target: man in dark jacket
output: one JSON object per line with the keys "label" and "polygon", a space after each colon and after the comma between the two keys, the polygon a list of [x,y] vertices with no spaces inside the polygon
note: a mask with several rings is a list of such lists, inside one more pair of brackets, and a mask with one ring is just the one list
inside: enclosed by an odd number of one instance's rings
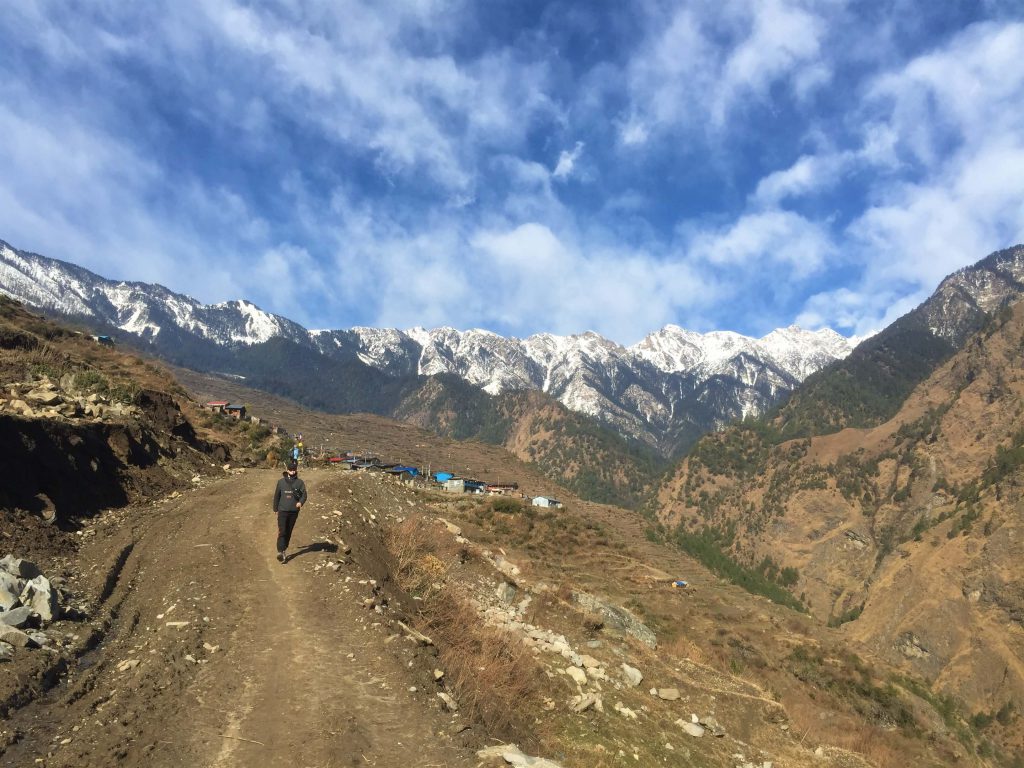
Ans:
{"label": "man in dark jacket", "polygon": [[288,547],[293,529],[297,520],[299,511],[307,499],[307,493],[304,481],[297,477],[297,462],[289,461],[287,469],[282,478],[277,483],[272,507],[277,514],[278,527],[277,550],[277,560],[283,564],[286,560],[285,552]]}

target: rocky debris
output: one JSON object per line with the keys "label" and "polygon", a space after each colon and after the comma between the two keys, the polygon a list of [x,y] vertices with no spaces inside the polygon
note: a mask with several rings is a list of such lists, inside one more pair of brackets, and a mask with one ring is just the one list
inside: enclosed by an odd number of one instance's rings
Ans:
{"label": "rocky debris", "polygon": [[63,377],[58,385],[44,375],[39,381],[13,382],[9,389],[10,399],[6,401],[0,400],[0,410],[15,413],[28,418],[104,420],[110,418],[138,417],[142,415],[140,407],[119,402],[112,402],[106,397],[97,393],[86,394],[76,388],[73,376]]}
{"label": "rocky debris", "polygon": [[21,636],[25,633],[9,632],[8,628],[19,630],[37,626],[41,622],[45,624],[59,618],[62,612],[60,595],[58,590],[41,572],[37,565],[30,561],[9,554],[0,559],[0,625],[9,644],[18,647],[35,647],[49,645],[49,640],[43,632]]}
{"label": "rocky debris", "polygon": [[643,675],[639,670],[623,662],[621,666],[626,682],[629,687],[636,687],[640,685],[643,680]]}
{"label": "rocky debris", "polygon": [[438,519],[447,529],[450,533],[457,537],[462,535],[462,528],[440,517],[436,519]]}
{"label": "rocky debris", "polygon": [[924,659],[930,657],[931,653],[925,646],[920,638],[911,632],[906,632],[898,640],[896,644],[896,649],[906,657],[913,659]]}
{"label": "rocky debris", "polygon": [[60,608],[56,592],[51,586],[50,581],[40,574],[33,579],[27,581],[20,595],[20,603],[29,608],[35,613],[39,615],[42,621],[49,622],[58,617],[60,613]]}
{"label": "rocky debris", "polygon": [[582,713],[588,709],[593,708],[600,712],[603,712],[603,703],[601,697],[594,693],[582,693],[570,700],[570,706],[573,712],[578,713]]}
{"label": "rocky debris", "polygon": [[625,718],[635,720],[638,718],[636,712],[629,708],[624,706],[621,702],[616,702],[613,709]]}
{"label": "rocky debris", "polygon": [[23,580],[33,579],[41,574],[41,570],[35,564],[30,561],[15,557],[14,555],[9,554],[0,559],[0,569],[10,575]]}
{"label": "rocky debris", "polygon": [[565,668],[564,673],[580,686],[585,686],[588,679],[586,673],[581,669],[574,666]]}
{"label": "rocky debris", "polygon": [[10,644],[0,641],[0,662],[10,661],[13,657],[14,653],[14,648]]}
{"label": "rocky debris", "polygon": [[493,556],[492,565],[509,579],[514,579],[522,573],[518,567],[501,554]]}
{"label": "rocky debris", "polygon": [[653,631],[626,609],[601,600],[594,596],[584,592],[573,592],[573,599],[583,610],[600,615],[604,621],[606,628],[627,634],[651,648],[657,648],[657,639]]}
{"label": "rocky debris", "polygon": [[28,625],[33,616],[31,609],[22,606],[0,613],[0,624],[18,628],[22,628]]}
{"label": "rocky debris", "polygon": [[[726,736],[726,732],[712,715],[701,718],[697,718],[697,723],[705,728],[706,732],[710,733],[712,736],[720,738]],[[691,719],[698,717],[694,715]]]}
{"label": "rocky debris", "polygon": [[446,692],[437,692],[437,697],[441,699],[443,705],[446,710],[453,713],[458,711],[459,707],[455,699]]}
{"label": "rocky debris", "polygon": [[699,724],[679,719],[675,723],[680,726],[684,732],[691,736],[699,738],[704,736],[705,728]]}
{"label": "rocky debris", "polygon": [[18,578],[4,571],[0,570],[0,610],[6,611],[18,606],[20,603],[20,596],[22,588]]}
{"label": "rocky debris", "polygon": [[716,737],[721,738],[726,735],[726,731],[713,716],[700,717],[696,714],[692,714],[689,722],[678,718],[676,725],[680,726],[686,734],[696,737],[701,737],[707,734]]}
{"label": "rocky debris", "polygon": [[499,758],[509,765],[525,768],[562,768],[560,764],[545,758],[527,756],[517,746],[509,744],[493,746],[478,751],[477,756],[484,760]]}
{"label": "rocky debris", "polygon": [[517,588],[512,584],[508,582],[501,582],[497,588],[496,593],[499,601],[505,604],[511,604],[515,599],[517,592]]}
{"label": "rocky debris", "polygon": [[675,701],[680,698],[680,694],[677,688],[662,688],[660,689],[652,689],[652,693],[662,700],[669,701]]}
{"label": "rocky debris", "polygon": [[8,644],[16,648],[25,648],[35,646],[35,642],[29,634],[12,626],[4,624],[0,624],[0,641]]}

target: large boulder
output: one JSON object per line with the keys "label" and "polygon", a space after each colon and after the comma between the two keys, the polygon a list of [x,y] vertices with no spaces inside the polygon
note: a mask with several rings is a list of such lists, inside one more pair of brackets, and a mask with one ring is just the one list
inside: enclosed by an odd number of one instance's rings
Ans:
{"label": "large boulder", "polygon": [[28,634],[17,628],[0,624],[0,642],[6,642],[16,648],[24,648],[36,645],[34,641]]}
{"label": "large boulder", "polygon": [[32,579],[41,575],[41,570],[33,562],[19,558],[14,557],[14,555],[9,554],[0,559],[0,569],[10,574],[22,579]]}
{"label": "large boulder", "polygon": [[20,628],[27,626],[32,620],[33,612],[29,607],[23,606],[11,610],[0,613],[0,624],[13,627]]}
{"label": "large boulder", "polygon": [[60,610],[56,591],[44,576],[40,575],[27,582],[20,596],[21,603],[39,615],[42,620],[48,622],[53,620],[59,616]]}
{"label": "large boulder", "polygon": [[24,581],[0,569],[0,609],[6,611],[20,606],[20,595],[24,587]]}
{"label": "large boulder", "polygon": [[633,667],[623,662],[621,665],[624,676],[629,687],[636,687],[640,685],[643,679],[643,675],[637,668]]}
{"label": "large boulder", "polygon": [[37,389],[30,392],[26,395],[26,399],[44,406],[55,406],[60,405],[63,401],[60,395],[55,391],[47,389]]}

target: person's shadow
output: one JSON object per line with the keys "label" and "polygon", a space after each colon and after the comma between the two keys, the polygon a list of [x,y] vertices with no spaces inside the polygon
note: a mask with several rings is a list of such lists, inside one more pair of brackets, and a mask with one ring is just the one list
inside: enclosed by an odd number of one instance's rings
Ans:
{"label": "person's shadow", "polygon": [[320,552],[325,552],[336,553],[339,549],[338,545],[330,542],[313,542],[297,549],[286,557],[285,563],[295,558],[305,554]]}

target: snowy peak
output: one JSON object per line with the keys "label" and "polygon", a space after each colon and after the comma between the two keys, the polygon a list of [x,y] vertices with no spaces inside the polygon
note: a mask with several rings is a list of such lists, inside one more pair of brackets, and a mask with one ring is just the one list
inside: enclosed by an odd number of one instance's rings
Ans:
{"label": "snowy peak", "polygon": [[770,363],[798,381],[802,380],[828,363],[846,356],[853,348],[852,342],[830,329],[810,331],[794,326],[776,330],[759,339],[727,331],[718,331],[701,334],[686,330],[674,325],[668,325],[659,331],[649,335],[629,349],[635,354],[666,373],[692,373],[702,378],[731,372],[741,355]]}
{"label": "snowy peak", "polygon": [[205,306],[189,296],[174,293],[161,285],[108,280],[75,265],[20,251],[0,241],[0,291],[27,304],[66,315],[90,318],[137,336],[152,340],[167,329],[193,335],[220,344],[254,345],[279,336],[295,340],[307,338],[305,329],[282,317],[265,312],[245,299]]}
{"label": "snowy peak", "polygon": [[451,374],[493,395],[516,390],[541,390],[572,410],[591,415],[624,434],[671,452],[679,446],[674,435],[691,435],[740,417],[760,413],[794,388],[805,376],[849,352],[851,344],[833,331],[812,332],[793,327],[774,331],[760,340],[727,331],[699,334],[670,324],[629,349],[592,331],[564,336],[541,332],[523,340],[482,329],[458,330],[452,327],[396,329],[363,327],[311,331],[242,299],[207,305],[158,285],[110,281],[79,267],[14,249],[0,242],[0,290],[28,304],[67,315],[90,318],[104,326],[116,327],[178,356],[192,354],[188,339],[199,339],[228,349],[258,345],[281,339],[293,342],[308,354],[369,366],[397,378]]}

